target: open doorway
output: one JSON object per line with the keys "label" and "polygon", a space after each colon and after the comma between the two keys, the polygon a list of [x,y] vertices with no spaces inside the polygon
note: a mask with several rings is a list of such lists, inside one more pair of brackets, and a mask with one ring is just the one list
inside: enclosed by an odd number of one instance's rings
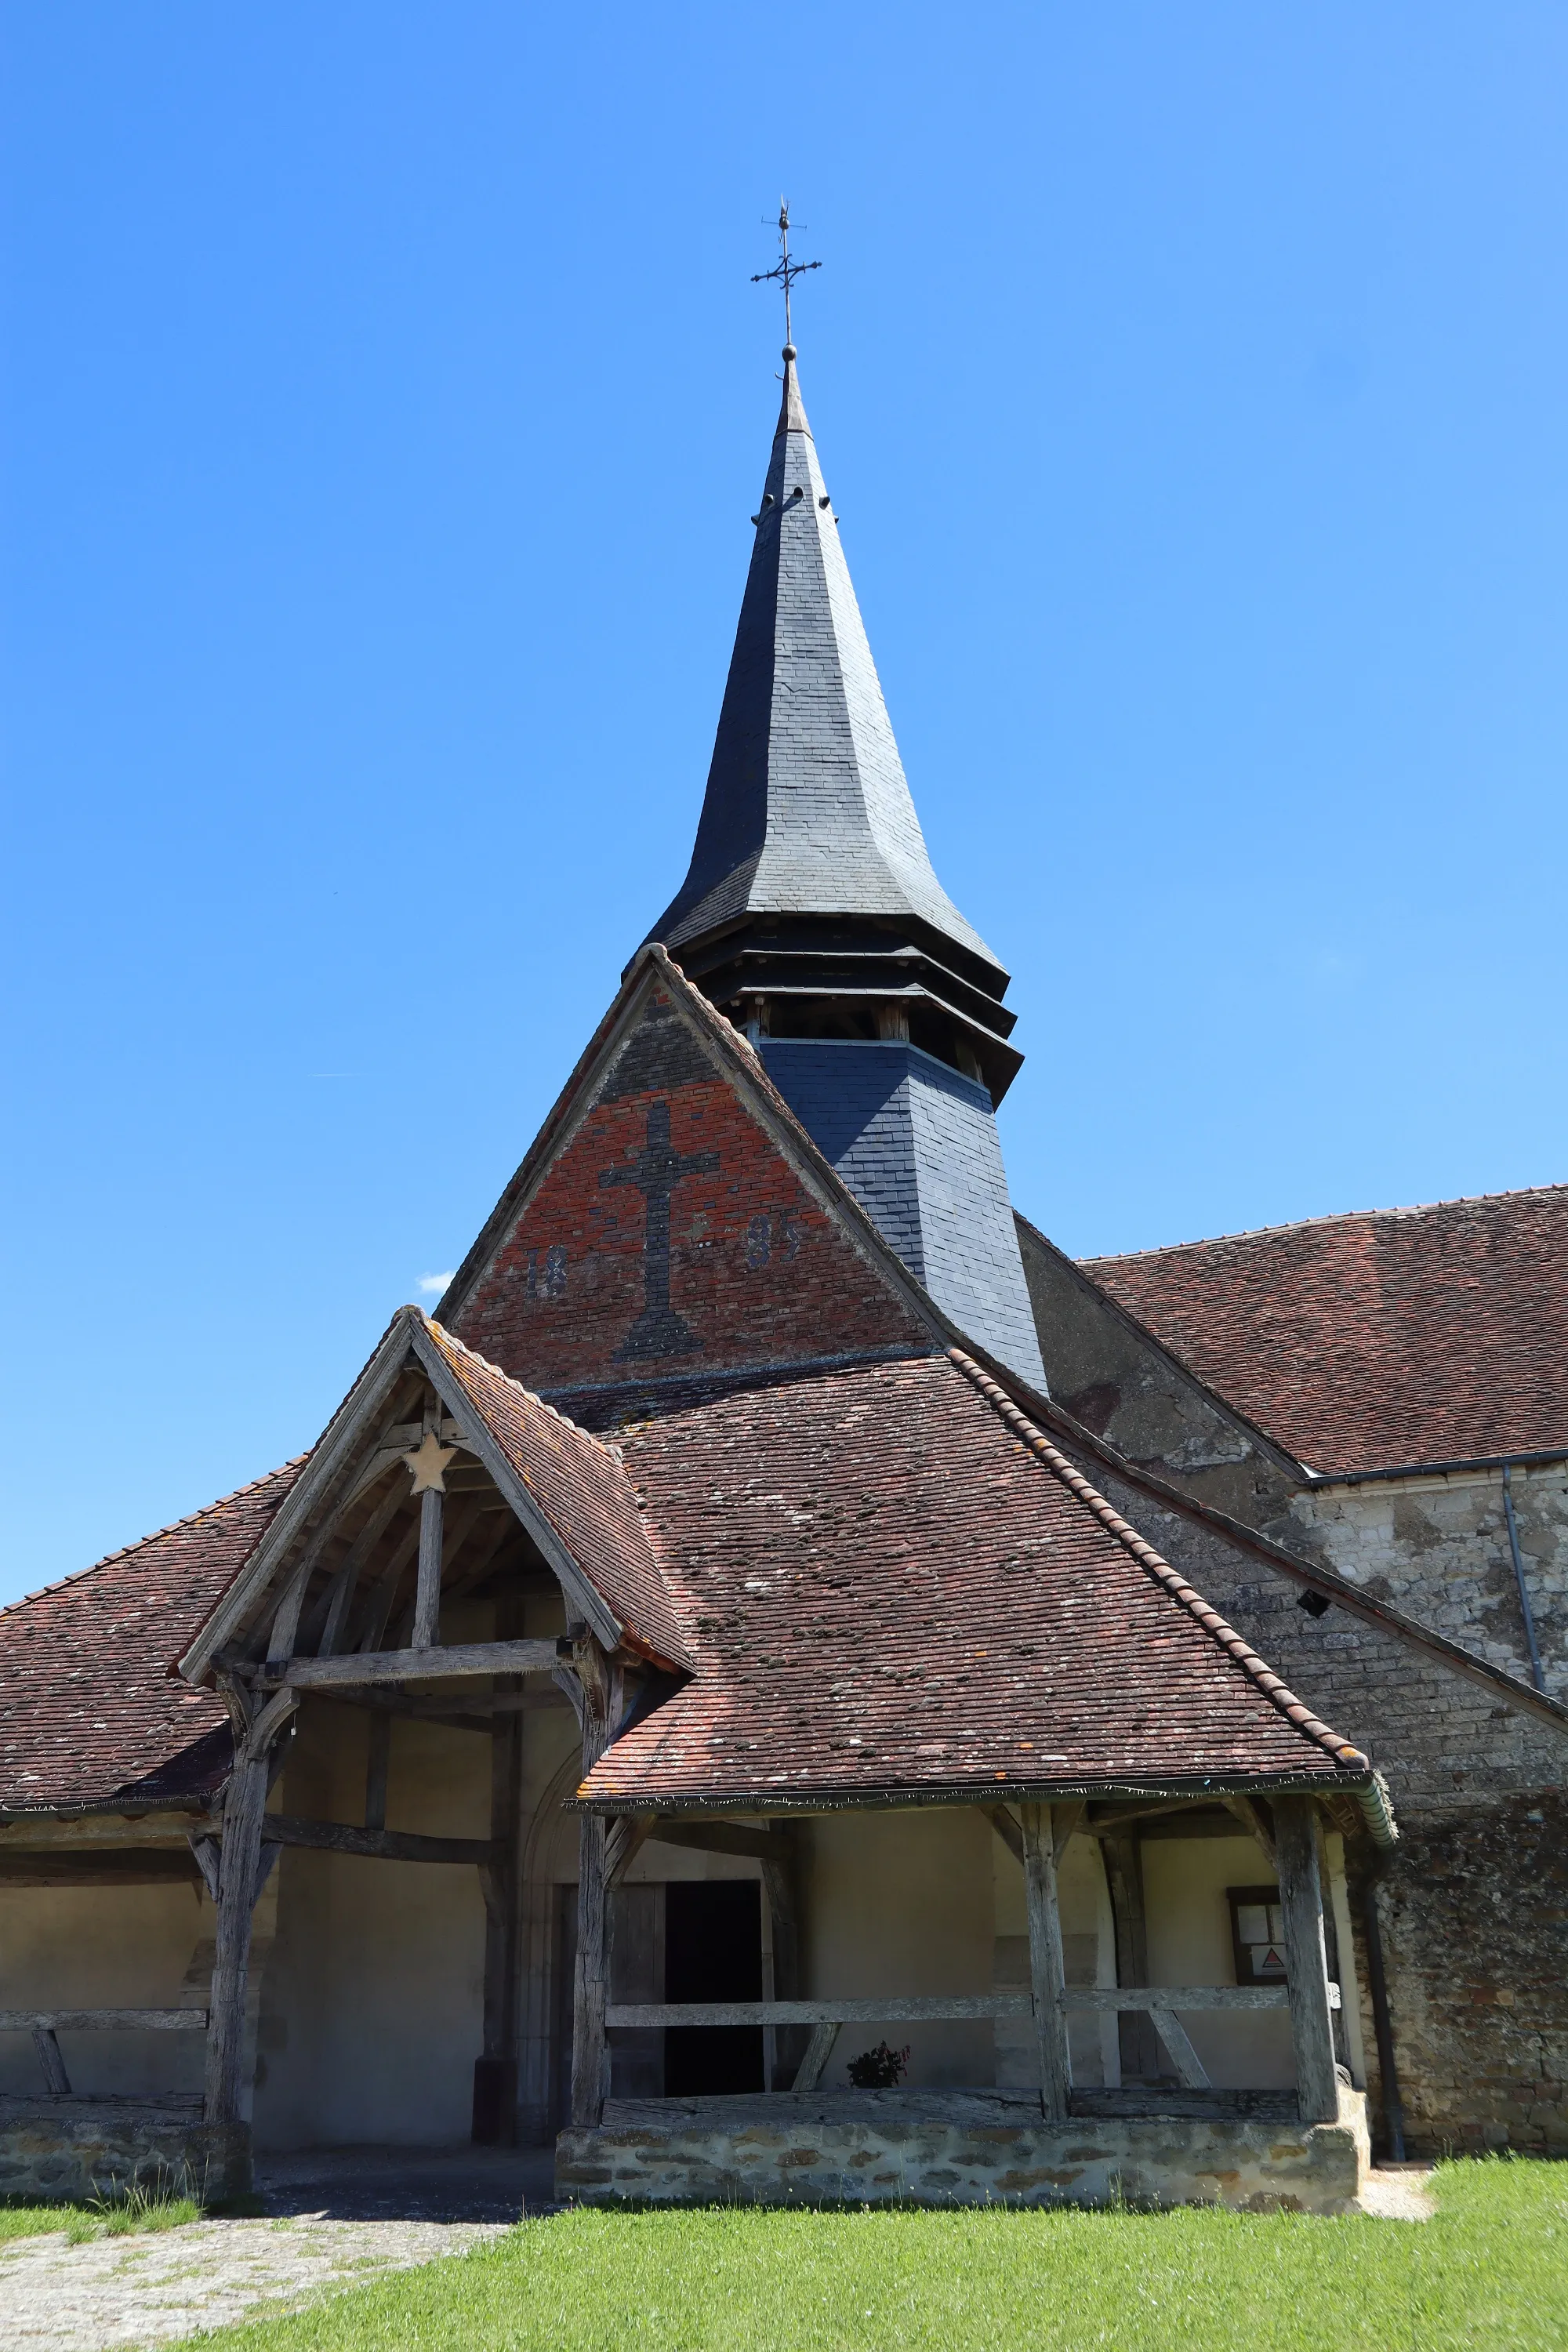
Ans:
{"label": "open doorway", "polygon": [[[763,1990],[761,1889],[756,1881],[672,1881],[666,1885],[665,1998],[671,2002],[761,2000]],[[764,2088],[763,2032],[761,2027],[671,2027],[665,2033],[665,2095],[707,2095],[759,2092]]]}

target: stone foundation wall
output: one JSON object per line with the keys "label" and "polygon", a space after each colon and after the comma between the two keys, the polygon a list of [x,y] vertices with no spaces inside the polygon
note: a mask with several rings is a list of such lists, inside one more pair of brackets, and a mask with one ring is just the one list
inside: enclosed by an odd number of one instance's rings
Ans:
{"label": "stone foundation wall", "polygon": [[587,2203],[778,2204],[913,2202],[946,2206],[999,2203],[1018,2206],[1216,2203],[1250,2210],[1282,2209],[1331,2214],[1353,2210],[1369,2162],[1364,2099],[1346,2090],[1338,2124],[1314,2126],[1257,2117],[1085,2120],[1046,2128],[1032,2103],[973,2093],[924,2102],[910,2094],[784,2095],[763,2100],[618,2103],[599,2129],[569,2129],[557,2141],[556,2195]]}
{"label": "stone foundation wall", "polygon": [[[208,2131],[195,2107],[128,2100],[5,2099],[0,2101],[0,2198],[69,2202],[118,2197],[132,2187],[214,2200],[248,2186],[248,2133],[232,2136]],[[231,2136],[244,2141],[239,2149],[227,2145]]]}
{"label": "stone foundation wall", "polygon": [[[1538,2156],[1568,2157],[1568,1804],[1560,1792],[1465,1811],[1407,1812],[1397,1860],[1375,1894],[1389,1981],[1395,2061],[1408,2149],[1415,2157],[1501,2147]],[[1383,2101],[1370,2019],[1365,2025],[1370,2100],[1375,2117]]]}

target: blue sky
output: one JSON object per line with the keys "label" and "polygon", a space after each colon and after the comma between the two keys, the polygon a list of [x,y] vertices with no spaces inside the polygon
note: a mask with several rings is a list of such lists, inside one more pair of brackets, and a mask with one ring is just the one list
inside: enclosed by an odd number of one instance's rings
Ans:
{"label": "blue sky", "polygon": [[398,1304],[462,1255],[687,859],[777,399],[768,215],[787,189],[816,272],[796,315],[805,389],[911,783],[944,884],[1011,967],[1026,1066],[1003,1112],[1015,1199],[1072,1251],[1119,1250],[1336,1211],[1545,1182],[1568,1175],[1563,1060],[1568,16],[1548,5],[203,5],[10,6],[4,15],[7,1236],[15,1299],[0,1598],[62,1576],[309,1444]]}

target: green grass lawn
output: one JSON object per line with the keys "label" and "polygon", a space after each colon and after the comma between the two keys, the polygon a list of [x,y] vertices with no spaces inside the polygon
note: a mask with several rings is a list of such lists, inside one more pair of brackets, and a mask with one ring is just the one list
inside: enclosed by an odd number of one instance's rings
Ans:
{"label": "green grass lawn", "polygon": [[195,2200],[134,2192],[127,2198],[99,2200],[90,2204],[59,2204],[0,2203],[0,2242],[63,2231],[74,2244],[102,2235],[112,2236],[181,2227],[201,2217]]}
{"label": "green grass lawn", "polygon": [[870,2211],[847,2214],[723,2210],[616,2215],[583,2210],[525,2223],[489,2248],[340,2294],[298,2315],[198,2338],[226,2352],[594,2352],[873,2351],[907,2347],[924,2352],[1557,2352],[1568,2344],[1568,2166],[1499,2161],[1447,2165],[1437,2174],[1438,2217],[1426,2224],[1185,2210],[1168,2214]]}

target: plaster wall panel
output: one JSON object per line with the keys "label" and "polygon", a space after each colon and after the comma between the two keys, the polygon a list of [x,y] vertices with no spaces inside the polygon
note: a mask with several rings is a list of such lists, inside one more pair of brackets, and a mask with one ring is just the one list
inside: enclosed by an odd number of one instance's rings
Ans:
{"label": "plaster wall panel", "polygon": [[[1151,1976],[1156,1984],[1224,1986],[1236,1981],[1226,1888],[1266,1884],[1272,1875],[1255,1841],[1242,1836],[1204,1840],[1147,1839],[1142,1849]],[[1271,2089],[1293,2085],[1296,2076],[1287,2013],[1182,2011],[1178,2001],[1172,2002],[1213,2083],[1220,2088]]]}
{"label": "plaster wall panel", "polygon": [[[485,1916],[477,1871],[462,1865],[404,1864],[291,1849],[279,1863],[279,1941],[262,1995],[255,2105],[257,2145],[267,2147],[372,2142],[433,2145],[466,2142],[470,2129],[473,2062],[481,2046]],[[388,1776],[388,1828],[470,1838],[489,1834],[489,1740],[434,1725],[395,1718]],[[321,1704],[304,1709],[296,1748],[273,1809],[351,1822],[363,1819],[368,1717],[358,1709]]]}
{"label": "plaster wall panel", "polygon": [[[805,1974],[806,1997],[984,1993],[991,1990],[995,1930],[991,1826],[969,1807],[818,1814],[805,1826]],[[847,2061],[881,2040],[911,2049],[908,2082],[913,2088],[969,2085],[991,2082],[994,2061],[989,2020],[846,2027],[823,2083],[846,2087]]]}
{"label": "plaster wall panel", "polygon": [[[93,1888],[11,1888],[0,1891],[0,2008],[198,2008],[205,2006],[205,1986],[186,1987],[197,1949],[215,1934],[216,1912],[194,1887],[168,1886]],[[83,2095],[127,2096],[201,2091],[205,2040],[201,2033],[92,2032],[60,2034],[61,2053],[73,2091]],[[37,2097],[43,2087],[41,2070],[27,2033],[0,2033],[0,2094]]]}

